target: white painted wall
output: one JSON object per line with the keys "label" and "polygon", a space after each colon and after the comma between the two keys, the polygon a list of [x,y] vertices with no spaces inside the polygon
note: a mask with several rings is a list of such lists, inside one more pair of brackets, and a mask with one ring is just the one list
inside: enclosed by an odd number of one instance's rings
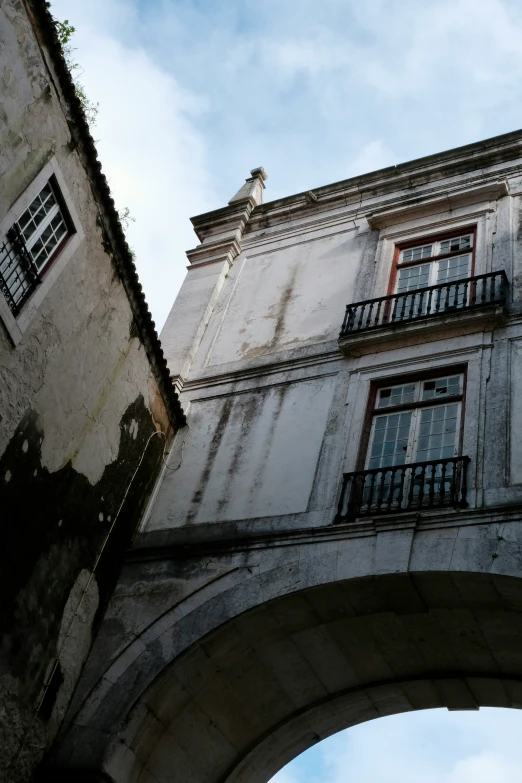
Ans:
{"label": "white painted wall", "polygon": [[194,401],[191,407],[190,428],[184,449],[184,457],[178,471],[166,472],[149,527],[213,522],[306,512],[334,389],[335,375],[302,382],[263,387],[246,393]]}
{"label": "white painted wall", "polygon": [[[295,525],[332,523],[342,472],[355,469],[371,382],[464,363],[468,368],[464,446],[471,459],[469,474],[471,506],[479,507],[522,502],[522,453],[513,434],[522,426],[518,386],[522,386],[522,364],[517,342],[522,336],[522,315],[519,305],[522,258],[518,240],[522,158],[516,140],[509,157],[496,149],[474,162],[481,149],[413,165],[408,176],[392,170],[317,190],[315,203],[303,195],[259,206],[238,231],[240,250],[216,289],[217,274],[225,270],[222,260],[192,265],[161,339],[167,347],[185,327],[180,313],[188,313],[192,331],[200,334],[178,363],[183,365],[183,400],[189,411],[189,429],[180,470],[166,474],[144,529],[153,530],[203,523],[232,522],[274,517],[274,524],[289,524],[288,515],[296,515]],[[387,346],[361,356],[343,357],[336,342],[347,304],[386,294],[396,244],[449,231],[458,233],[474,225],[477,230],[475,275],[504,268],[510,280],[510,314],[504,326],[483,325],[435,335],[428,325],[416,341],[404,339],[399,330]],[[212,212],[195,220],[206,227],[198,251],[204,259],[214,217]],[[462,168],[456,172],[447,163],[449,158]],[[223,223],[223,209],[214,218]]]}

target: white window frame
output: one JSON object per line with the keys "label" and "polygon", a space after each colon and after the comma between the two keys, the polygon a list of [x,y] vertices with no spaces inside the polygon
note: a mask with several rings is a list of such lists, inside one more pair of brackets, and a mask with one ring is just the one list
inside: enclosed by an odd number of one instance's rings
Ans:
{"label": "white window frame", "polygon": [[36,315],[40,306],[58,278],[84,239],[84,233],[70,193],[55,156],[53,156],[45,165],[27,188],[11,207],[0,223],[0,240],[4,241],[10,228],[16,223],[48,181],[54,175],[75,229],[43,275],[41,282],[24,303],[21,310],[16,316],[12,313],[4,296],[0,294],[0,317],[13,344],[16,347]]}
{"label": "white window frame", "polygon": [[[405,299],[410,291],[413,297],[415,291],[439,285],[455,286],[453,293],[449,292],[451,306],[462,306],[465,292],[470,296],[470,288],[463,287],[458,281],[465,280],[470,277],[473,269],[473,259],[476,234],[474,228],[447,236],[442,239],[430,240],[429,237],[419,238],[419,242],[406,248],[400,248],[396,268],[394,286],[394,293],[399,294],[401,298],[396,302],[397,315],[395,320],[410,317],[411,300]],[[460,258],[468,256],[466,273],[462,276],[447,280],[438,280],[442,262],[452,259]],[[421,267],[428,270],[428,280],[422,285],[400,290],[401,273],[405,270],[420,269]],[[427,297],[423,303],[423,313],[427,311],[428,302],[430,301],[430,312],[436,312],[440,308],[442,299],[443,306],[448,307],[447,300],[448,294],[444,288],[433,294],[424,294],[422,298]],[[442,252],[442,244],[454,240],[460,240],[466,237],[470,237],[470,243],[469,248],[457,250],[450,255],[450,251]],[[431,247],[431,253],[423,258],[404,260],[404,255],[417,249],[422,249]]]}
{"label": "white window frame", "polygon": [[[50,178],[38,193],[36,197],[40,197],[43,191],[47,186],[50,190],[55,203],[50,208],[46,210],[45,215],[41,221],[26,238],[24,234],[24,227],[20,222],[25,212],[16,223],[23,237],[25,246],[29,253],[38,272],[41,272],[51,261],[59,246],[74,233],[69,226],[68,216],[63,214],[63,210],[59,202],[60,194],[56,193],[57,188]],[[51,224],[57,215],[60,215],[62,221],[65,228],[65,233],[56,243],[52,251],[47,255],[43,255],[42,260],[34,257],[33,252],[34,246],[41,237],[46,228]],[[33,201],[30,206],[35,202]]]}
{"label": "white window frame", "polygon": [[[441,407],[448,404],[455,404],[452,400],[453,395],[438,398],[438,403],[434,398],[429,405],[428,400],[422,400],[423,384],[427,381],[437,381],[443,378],[460,376],[461,380],[459,396],[464,396],[464,377],[463,372],[458,373],[445,373],[433,378],[418,380],[404,381],[399,384],[386,385],[378,389],[375,399],[375,403],[372,413],[372,421],[365,459],[365,469],[369,469],[372,448],[377,419],[381,416],[392,415],[396,413],[410,413],[411,417],[407,448],[404,463],[396,463],[389,466],[413,464],[418,461],[416,457],[419,437],[421,411]],[[392,412],[388,414],[388,407],[383,405],[380,409],[377,405],[380,393],[386,389],[400,388],[407,385],[415,385],[414,399],[403,406],[389,406]],[[458,407],[455,442],[452,456],[457,457],[460,451],[460,434],[462,423],[462,400],[457,401]]]}

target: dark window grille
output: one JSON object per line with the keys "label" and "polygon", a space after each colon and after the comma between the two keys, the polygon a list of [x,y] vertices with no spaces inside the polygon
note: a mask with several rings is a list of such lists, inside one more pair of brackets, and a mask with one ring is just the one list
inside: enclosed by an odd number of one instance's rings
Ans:
{"label": "dark window grille", "polygon": [[13,314],[17,315],[24,302],[40,282],[38,270],[27,249],[18,225],[16,223],[7,233],[7,239],[0,247],[0,288]]}
{"label": "dark window grille", "polygon": [[347,306],[340,337],[357,332],[372,330],[467,310],[477,309],[497,304],[504,304],[506,300],[508,280],[504,271],[499,271],[399,293],[364,301]]}
{"label": "dark window grille", "polygon": [[467,478],[466,471],[470,458],[466,456],[461,456],[431,461],[427,461],[358,471],[344,474],[341,495],[339,502],[337,516],[337,521],[350,521],[357,518],[446,507],[467,508]]}

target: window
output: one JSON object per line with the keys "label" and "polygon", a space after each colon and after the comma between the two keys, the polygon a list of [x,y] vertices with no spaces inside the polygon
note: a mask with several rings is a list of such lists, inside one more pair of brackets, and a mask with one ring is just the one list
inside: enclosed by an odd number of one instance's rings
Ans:
{"label": "window", "polygon": [[474,232],[465,233],[399,250],[394,289],[396,294],[406,294],[411,291],[437,286],[435,290],[428,292],[423,296],[400,296],[396,298],[391,320],[399,320],[465,306],[468,302],[468,296],[471,292],[468,282],[459,284],[455,281],[468,279],[472,273],[474,241]]}
{"label": "window", "polygon": [[12,312],[16,315],[26,300],[40,282],[41,277],[75,229],[64,203],[55,177],[53,175],[40,190],[20,217],[7,232],[7,238],[0,248],[0,286]]}
{"label": "window", "polygon": [[458,455],[463,376],[459,374],[384,388],[377,391],[375,408],[373,412],[369,451],[367,457],[367,468],[380,468],[414,462],[434,461],[452,457]]}
{"label": "window", "polygon": [[[382,351],[387,341],[401,334],[417,331],[417,327],[410,328],[410,322],[426,320],[428,328],[430,318],[437,329],[452,329],[460,322],[465,321],[479,323],[481,314],[473,312],[482,309],[489,319],[492,315],[501,322],[506,314],[504,309],[508,296],[508,280],[504,269],[475,274],[476,230],[470,228],[454,230],[451,234],[394,245],[391,273],[386,293],[371,299],[347,304],[339,336],[339,344],[345,355],[367,353],[373,346]],[[354,339],[361,332],[366,332],[364,339],[355,343]],[[429,330],[425,329],[426,338],[430,340]]]}
{"label": "window", "polygon": [[359,507],[364,507],[367,513],[447,505],[454,501],[459,482],[462,461],[459,457],[464,374],[456,373],[434,378],[418,380],[377,389],[371,417],[370,435],[364,471],[358,472],[358,487]]}

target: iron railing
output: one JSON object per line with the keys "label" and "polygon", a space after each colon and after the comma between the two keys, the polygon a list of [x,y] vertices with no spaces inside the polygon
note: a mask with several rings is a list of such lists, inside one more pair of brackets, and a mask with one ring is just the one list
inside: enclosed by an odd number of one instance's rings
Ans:
{"label": "iron railing", "polygon": [[470,458],[466,456],[460,456],[432,461],[428,461],[371,469],[344,474],[341,495],[339,502],[337,516],[337,521],[349,521],[357,518],[445,507],[467,508],[467,480],[466,471]]}
{"label": "iron railing", "polygon": [[15,224],[7,233],[7,240],[0,244],[0,289],[14,315],[18,313],[23,303],[40,282],[38,271],[28,251],[18,226]]}
{"label": "iron railing", "polygon": [[508,280],[504,271],[497,271],[450,282],[386,296],[364,301],[347,306],[340,337],[358,332],[376,329],[392,325],[396,325],[461,311],[481,308],[495,304],[504,304],[506,300]]}

